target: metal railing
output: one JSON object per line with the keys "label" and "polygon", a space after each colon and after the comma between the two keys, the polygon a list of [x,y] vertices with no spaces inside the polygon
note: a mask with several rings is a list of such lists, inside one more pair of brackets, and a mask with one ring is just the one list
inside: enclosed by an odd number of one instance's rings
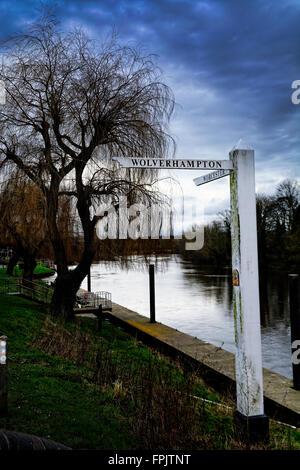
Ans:
{"label": "metal railing", "polygon": [[32,299],[45,303],[50,303],[53,293],[53,289],[45,286],[44,284],[26,280],[19,278],[13,278],[9,279],[5,279],[0,281],[0,292],[4,293],[16,294],[23,295]]}
{"label": "metal railing", "polygon": [[111,293],[106,291],[93,292],[89,292],[83,291],[85,292],[79,292],[77,295],[77,301],[80,306],[85,307],[90,307],[97,308],[101,305],[102,305],[102,309],[112,309]]}
{"label": "metal railing", "polygon": [[0,251],[0,259],[4,260],[9,258],[10,256],[10,250],[7,248],[1,248]]}
{"label": "metal railing", "polygon": [[10,279],[0,279],[0,293],[18,293],[19,291],[18,283],[19,279],[17,280],[12,278]]}
{"label": "metal railing", "polygon": [[[37,301],[50,304],[54,288],[46,286],[42,283],[25,280],[21,278],[11,278],[9,279],[0,279],[0,293],[5,293],[21,295],[25,296]],[[102,309],[111,310],[112,306],[111,293],[106,291],[92,292],[81,291],[77,293],[76,300],[80,307],[86,307],[97,308],[102,304]]]}

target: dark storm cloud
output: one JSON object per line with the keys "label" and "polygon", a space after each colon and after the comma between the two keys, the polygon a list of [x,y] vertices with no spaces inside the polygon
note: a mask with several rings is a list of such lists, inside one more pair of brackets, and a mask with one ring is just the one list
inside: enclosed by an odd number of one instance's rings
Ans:
{"label": "dark storm cloud", "polygon": [[[293,165],[297,174],[300,147],[299,116],[300,107],[292,104],[290,98],[292,81],[300,78],[300,6],[297,0],[274,1],[266,0],[211,0],[207,1],[183,0],[73,1],[56,1],[56,12],[63,25],[69,27],[80,24],[86,27],[94,37],[108,33],[114,26],[122,40],[141,44],[145,51],[159,54],[159,64],[168,76],[176,97],[182,106],[177,112],[174,126],[181,142],[181,151],[194,151],[200,144],[206,148],[212,148],[216,139],[215,150],[219,149],[219,142],[223,142],[223,148],[234,143],[240,137],[248,138],[259,149],[256,158],[272,162],[275,167],[280,166],[280,156]],[[1,38],[17,29],[21,29],[36,15],[37,1],[2,1],[0,5],[1,23]],[[186,132],[191,136],[187,141]]]}

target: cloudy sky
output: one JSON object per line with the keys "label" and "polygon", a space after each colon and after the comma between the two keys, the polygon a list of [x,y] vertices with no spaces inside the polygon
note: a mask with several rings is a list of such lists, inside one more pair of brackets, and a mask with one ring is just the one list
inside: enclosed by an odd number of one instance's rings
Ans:
{"label": "cloudy sky", "polygon": [[[157,60],[164,73],[164,82],[173,89],[177,105],[171,125],[171,131],[177,141],[177,156],[183,158],[205,156],[204,158],[227,158],[228,152],[241,137],[256,150],[256,175],[257,191],[272,193],[279,182],[286,178],[300,178],[300,106],[291,103],[291,83],[300,78],[300,0],[294,0],[114,0],[92,0],[88,1],[58,0],[48,4],[56,6],[56,13],[65,29],[79,24],[85,27],[92,37],[102,37],[115,27],[121,41],[141,46],[148,52],[157,54]],[[192,179],[201,174],[191,171],[175,171],[171,174],[180,181],[185,197],[203,206],[208,219],[219,211],[229,207],[229,184],[227,178],[196,188]],[[26,23],[38,16],[37,9],[41,2],[33,0],[0,1],[1,28],[0,39],[25,27]]]}

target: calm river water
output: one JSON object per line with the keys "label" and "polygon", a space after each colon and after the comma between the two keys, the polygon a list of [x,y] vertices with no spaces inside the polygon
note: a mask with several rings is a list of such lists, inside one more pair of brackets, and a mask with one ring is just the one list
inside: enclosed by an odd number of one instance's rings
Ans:
{"label": "calm river water", "polygon": [[[155,284],[156,290],[156,320],[174,328],[220,347],[231,352],[235,352],[234,337],[234,322],[232,308],[232,294],[231,269],[224,269],[222,273],[217,273],[207,268],[199,268],[188,262],[182,261],[180,257],[170,256],[165,263],[166,258],[160,258],[156,270]],[[290,344],[290,329],[288,305],[288,291],[287,274],[271,273],[261,283],[261,317],[263,360],[263,366],[287,377],[292,378]],[[112,292],[112,300],[145,316],[149,316],[149,304],[148,273],[147,269],[141,267],[140,259],[136,256],[135,263],[128,269],[122,268],[116,263],[101,263],[92,265],[92,291],[106,290]],[[85,280],[82,287],[86,288]]]}

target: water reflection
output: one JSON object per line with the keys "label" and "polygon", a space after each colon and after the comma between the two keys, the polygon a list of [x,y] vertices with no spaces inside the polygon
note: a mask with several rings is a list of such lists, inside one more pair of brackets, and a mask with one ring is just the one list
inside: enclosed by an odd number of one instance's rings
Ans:
{"label": "water reflection", "polygon": [[[166,258],[160,259],[156,267],[156,319],[161,322],[232,352],[235,352],[234,337],[234,322],[232,310],[232,293],[231,268],[226,268],[219,272],[207,267],[197,267],[172,255],[166,264]],[[290,357],[290,330],[289,323],[287,275],[276,273],[269,274],[260,277],[263,366],[289,377],[292,376]],[[149,309],[148,274],[147,269],[138,263],[142,260],[137,257],[136,262],[130,268],[120,268],[117,263],[100,263],[92,266],[92,290],[107,290],[112,292],[113,300],[144,315],[149,316]]]}

